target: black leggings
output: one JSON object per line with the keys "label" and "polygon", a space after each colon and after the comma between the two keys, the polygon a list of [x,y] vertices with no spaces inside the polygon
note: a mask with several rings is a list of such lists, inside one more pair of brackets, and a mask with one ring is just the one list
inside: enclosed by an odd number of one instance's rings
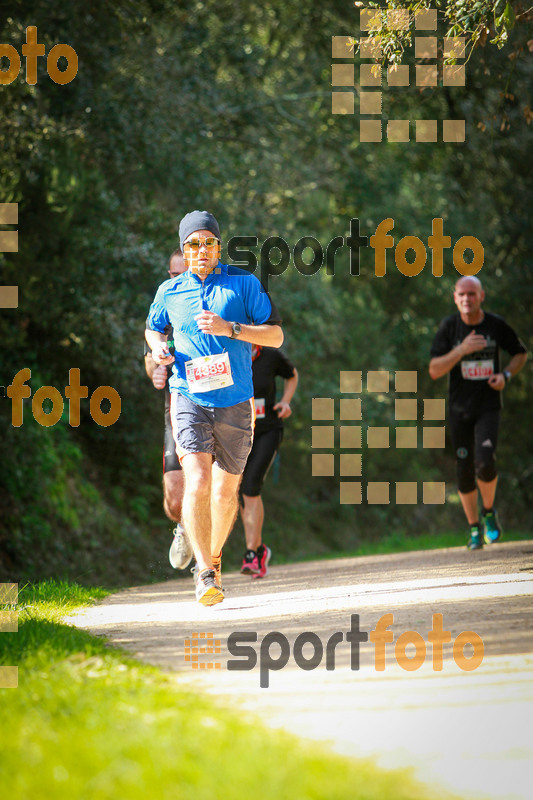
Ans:
{"label": "black leggings", "polygon": [[182,468],[177,455],[175,442],[173,436],[170,414],[170,406],[165,408],[164,448],[163,449],[163,474],[167,473],[171,471],[181,470]]}
{"label": "black leggings", "polygon": [[485,482],[491,482],[497,475],[495,460],[495,453],[498,437],[500,414],[499,408],[479,413],[476,417],[466,418],[450,413],[450,430],[456,457],[458,488],[461,493],[468,493],[476,490],[476,477]]}
{"label": "black leggings", "polygon": [[252,449],[249,455],[244,472],[239,494],[254,497],[260,495],[263,483],[267,473],[274,459],[283,437],[283,429],[276,428],[272,430],[268,430],[263,433],[255,434]]}

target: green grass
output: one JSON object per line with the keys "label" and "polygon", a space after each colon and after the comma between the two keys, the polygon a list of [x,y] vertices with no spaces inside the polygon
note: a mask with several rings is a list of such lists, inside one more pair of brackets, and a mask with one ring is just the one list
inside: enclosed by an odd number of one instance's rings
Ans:
{"label": "green grass", "polygon": [[[467,526],[462,531],[448,531],[437,534],[422,534],[412,538],[402,532],[393,531],[385,536],[381,541],[377,542],[362,543],[355,552],[352,552],[348,555],[365,555],[384,554],[420,550],[428,550],[455,547],[465,547],[468,539]],[[509,533],[506,531],[503,541],[526,540],[533,538],[533,534],[529,531]]]}
{"label": "green grass", "polygon": [[21,589],[18,606],[19,632],[0,635],[0,664],[19,666],[19,688],[0,690],[3,723],[0,734],[0,782],[4,796],[30,800],[189,800],[239,800],[252,796],[256,800],[268,798],[299,800],[346,800],[427,800],[436,796],[435,790],[421,788],[404,772],[384,772],[368,761],[353,761],[331,755],[317,745],[302,743],[287,734],[269,730],[256,721],[250,721],[202,696],[180,689],[174,677],[138,663],[119,650],[108,648],[103,640],[61,623],[61,616],[106,595],[105,591],[50,581]]}
{"label": "green grass", "polygon": [[[432,533],[410,536],[402,530],[393,530],[378,541],[361,542],[356,548],[326,553],[319,555],[311,554],[307,557],[298,558],[297,561],[326,560],[351,557],[374,555],[380,555],[455,547],[465,547],[468,539],[468,533],[466,528],[460,531],[448,531],[437,534]],[[533,539],[532,531],[509,532],[505,531],[503,542],[510,541],[523,541]],[[275,564],[294,563],[294,560],[285,558],[277,553]]]}

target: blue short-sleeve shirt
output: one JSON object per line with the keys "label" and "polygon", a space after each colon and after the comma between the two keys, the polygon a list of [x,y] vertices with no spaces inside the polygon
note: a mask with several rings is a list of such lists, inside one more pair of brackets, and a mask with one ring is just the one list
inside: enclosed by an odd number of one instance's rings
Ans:
{"label": "blue short-sleeve shirt", "polygon": [[[175,361],[169,384],[170,391],[177,391],[201,406],[228,407],[250,399],[253,395],[251,356],[251,344],[224,336],[214,336],[201,332],[194,318],[203,310],[211,311],[228,321],[254,325],[280,322],[273,317],[273,307],[259,280],[252,274],[236,267],[220,263],[203,281],[190,270],[160,285],[150,309],[147,324],[148,328],[164,333],[167,325],[172,325],[174,332]],[[198,357],[228,352],[234,384],[231,386],[196,394],[189,391],[184,363]]]}

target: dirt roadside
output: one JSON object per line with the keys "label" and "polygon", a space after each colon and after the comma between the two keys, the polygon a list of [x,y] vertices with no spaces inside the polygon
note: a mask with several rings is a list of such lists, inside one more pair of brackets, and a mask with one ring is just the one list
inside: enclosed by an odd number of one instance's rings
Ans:
{"label": "dirt roadside", "polygon": [[[126,589],[69,621],[125,648],[138,658],[173,672],[180,684],[212,693],[221,701],[275,727],[282,727],[300,736],[324,741],[336,751],[351,756],[372,756],[382,767],[412,767],[421,781],[450,790],[461,797],[525,800],[531,799],[533,691],[533,541],[503,543],[472,553],[463,548],[311,562],[271,568],[267,580],[253,580],[235,573],[223,573],[226,598],[223,604],[207,609],[194,602],[191,579]],[[357,614],[361,632],[371,632],[384,614],[392,614],[393,643],[385,645],[386,661],[384,671],[375,670],[375,646],[371,641],[361,642],[359,669],[352,669],[355,646],[345,639]],[[397,664],[395,642],[404,631],[416,631],[425,642],[426,658],[420,669],[408,671]],[[483,640],[484,658],[474,671],[461,670],[454,657],[453,642],[463,631],[473,631]],[[444,629],[451,632],[451,642],[443,646],[443,670],[434,671],[428,635],[434,614],[442,614]],[[247,633],[256,636],[257,664],[252,668],[253,654],[228,650],[228,636]],[[327,642],[337,631],[334,670],[326,670]],[[215,652],[198,652],[196,662],[185,657],[194,653],[192,634],[197,634],[199,648],[212,641]],[[286,638],[283,669],[274,669],[282,651],[270,635],[274,631]],[[294,642],[305,631],[309,640],[296,658]],[[468,643],[463,652],[468,660],[475,652]],[[228,660],[238,663],[239,669],[228,670]],[[411,658],[416,647],[409,645],[405,654]]]}

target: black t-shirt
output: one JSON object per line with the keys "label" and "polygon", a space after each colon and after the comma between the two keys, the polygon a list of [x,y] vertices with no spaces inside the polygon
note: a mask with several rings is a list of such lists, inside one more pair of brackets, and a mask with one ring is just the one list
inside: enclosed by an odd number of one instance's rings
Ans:
{"label": "black t-shirt", "polygon": [[260,433],[265,431],[283,427],[283,422],[272,407],[276,404],[276,376],[288,379],[294,376],[294,366],[284,354],[278,348],[261,347],[259,355],[252,361],[252,370],[255,402],[256,408],[256,432]]}
{"label": "black t-shirt", "polygon": [[501,372],[500,347],[512,356],[519,353],[524,353],[528,350],[513,330],[502,317],[485,311],[483,321],[475,325],[468,325],[463,322],[459,313],[446,317],[441,323],[431,348],[431,358],[445,355],[458,345],[473,331],[485,337],[487,344],[486,348],[480,351],[465,355],[452,369],[449,374],[449,403],[451,412],[471,417],[485,410],[502,408],[503,403],[502,392],[492,389],[487,382],[491,375]]}

